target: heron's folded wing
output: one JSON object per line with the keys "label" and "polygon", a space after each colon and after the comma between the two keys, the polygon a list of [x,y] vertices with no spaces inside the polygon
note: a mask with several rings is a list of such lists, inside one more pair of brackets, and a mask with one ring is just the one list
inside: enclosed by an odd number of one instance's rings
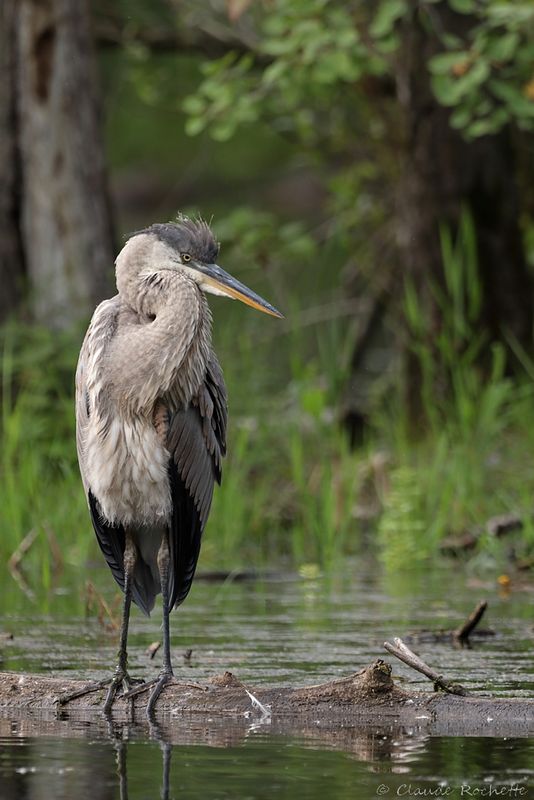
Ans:
{"label": "heron's folded wing", "polygon": [[215,481],[220,483],[222,459],[226,451],[227,395],[221,369],[214,355],[208,364],[205,380],[198,394],[188,409],[171,414],[167,438],[167,447],[171,455],[169,470],[173,507],[170,535],[171,566],[170,583],[170,608],[180,604],[188,594],[194,574],[198,558],[202,533],[208,517]]}
{"label": "heron's folded wing", "polygon": [[[100,416],[106,404],[105,379],[107,349],[118,329],[118,316],[121,304],[118,296],[101,303],[96,309],[85,337],[80,353],[76,375],[76,433],[78,457],[81,475],[97,540],[115,579],[120,588],[124,590],[124,562],[125,532],[122,525],[112,525],[102,514],[98,501],[91,490],[86,457],[86,442],[88,428],[95,415]],[[148,615],[154,603],[154,597],[142,582],[134,581],[132,588],[132,595],[135,602]],[[101,422],[103,431],[106,426],[106,422]]]}

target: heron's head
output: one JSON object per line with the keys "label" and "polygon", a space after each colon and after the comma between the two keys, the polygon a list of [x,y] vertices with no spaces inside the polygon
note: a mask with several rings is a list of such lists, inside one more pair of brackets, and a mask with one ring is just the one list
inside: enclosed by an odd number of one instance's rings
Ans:
{"label": "heron's head", "polygon": [[117,260],[117,276],[119,284],[119,272],[122,268],[128,250],[133,248],[141,259],[145,269],[161,271],[165,270],[180,271],[197,284],[203,291],[239,300],[259,310],[277,317],[283,316],[276,308],[220,267],[216,262],[219,251],[219,246],[208,224],[202,220],[193,220],[181,215],[175,223],[156,223],[147,228],[132,235]]}

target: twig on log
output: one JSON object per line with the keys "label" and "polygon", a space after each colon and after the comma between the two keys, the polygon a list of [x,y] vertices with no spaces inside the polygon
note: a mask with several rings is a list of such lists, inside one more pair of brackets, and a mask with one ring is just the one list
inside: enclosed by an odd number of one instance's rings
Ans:
{"label": "twig on log", "polygon": [[155,641],[149,645],[145,652],[145,654],[149,656],[150,659],[154,659],[155,656],[161,646],[161,642],[159,641]]}
{"label": "twig on log", "polygon": [[394,644],[385,641],[384,645],[385,649],[400,660],[415,670],[421,673],[433,681],[436,692],[438,688],[450,694],[465,696],[469,694],[467,690],[459,684],[448,681],[429,666],[419,657],[399,638],[394,638]]}
{"label": "twig on log", "polygon": [[453,632],[453,638],[463,643],[468,640],[469,636],[478,624],[487,609],[487,601],[481,601],[471,613],[462,625]]}

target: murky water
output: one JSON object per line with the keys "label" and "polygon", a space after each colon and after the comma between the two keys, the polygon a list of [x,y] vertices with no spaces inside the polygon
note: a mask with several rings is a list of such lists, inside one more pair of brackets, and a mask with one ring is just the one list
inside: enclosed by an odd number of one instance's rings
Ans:
{"label": "murky water", "polygon": [[[94,800],[101,798],[270,798],[274,797],[349,798],[383,796],[534,797],[534,740],[499,737],[489,724],[486,737],[430,736],[423,720],[413,728],[386,726],[327,729],[318,722],[314,729],[288,731],[274,722],[255,720],[175,720],[166,727],[74,722],[49,716],[29,719],[3,712],[0,716],[0,800],[67,798]],[[472,649],[455,649],[448,644],[420,641],[416,649],[431,665],[475,691],[534,697],[533,598],[527,587],[500,594],[493,574],[483,581],[451,568],[389,579],[374,567],[349,564],[340,576],[313,580],[287,579],[216,583],[197,581],[186,603],[173,616],[173,647],[176,673],[195,682],[229,669],[248,684],[304,684],[349,674],[383,654],[382,641],[418,629],[456,628],[479,599],[487,599],[490,606],[482,627],[491,627],[496,635],[477,642]],[[7,576],[0,583],[0,669],[99,678],[111,673],[117,645],[107,613],[86,612],[83,586],[62,582],[36,601],[29,600]],[[158,673],[160,653],[152,661],[145,651],[161,635],[158,608],[149,620],[134,612],[130,640],[131,674],[149,677]],[[89,575],[114,613],[112,580],[104,570]],[[395,676],[412,687],[429,690],[429,683],[398,663]]]}

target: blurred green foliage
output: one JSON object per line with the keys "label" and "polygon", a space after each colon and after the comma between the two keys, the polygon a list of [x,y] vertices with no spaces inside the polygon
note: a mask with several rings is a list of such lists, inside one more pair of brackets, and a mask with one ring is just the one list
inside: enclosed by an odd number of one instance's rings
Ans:
{"label": "blurred green foliage", "polygon": [[437,98],[443,105],[455,108],[451,120],[452,126],[464,131],[469,138],[495,133],[508,123],[513,122],[521,129],[532,130],[534,125],[534,6],[529,2],[497,2],[481,3],[476,0],[451,0],[451,6],[460,12],[472,15],[476,21],[466,42],[451,33],[443,37],[444,52],[432,58],[429,65],[433,75],[432,85]]}
{"label": "blurred green foliage", "polygon": [[[405,309],[411,332],[411,346],[422,371],[422,405],[428,428],[425,440],[415,447],[411,441],[407,425],[391,429],[388,438],[397,441],[397,453],[401,456],[392,471],[390,492],[384,497],[384,509],[377,528],[383,556],[389,566],[423,561],[437,551],[440,542],[448,533],[474,531],[498,511],[523,506],[525,518],[530,518],[529,503],[524,504],[534,474],[530,468],[528,453],[532,445],[530,430],[534,405],[534,388],[531,362],[521,350],[518,354],[523,360],[522,376],[513,380],[505,374],[505,357],[502,345],[494,343],[491,349],[491,367],[489,373],[480,368],[478,356],[488,336],[481,322],[480,286],[473,225],[469,213],[464,213],[456,241],[448,229],[442,228],[442,250],[446,281],[444,287],[432,286],[433,293],[442,310],[443,326],[436,337],[428,309],[421,305],[411,283],[405,282]],[[391,418],[397,426],[402,416],[402,408],[398,408]],[[523,547],[529,550],[531,543],[523,539]]]}
{"label": "blurred green foliage", "polygon": [[451,11],[469,18],[468,33],[461,35],[443,28],[440,19],[432,12],[437,0],[424,0],[416,6],[408,0],[383,0],[379,3],[344,3],[325,0],[276,0],[264,8],[257,47],[254,53],[242,55],[234,51],[217,60],[206,62],[203,67],[203,80],[197,91],[185,100],[184,108],[189,116],[186,130],[193,136],[208,127],[215,139],[223,141],[231,137],[241,125],[263,118],[271,119],[278,130],[293,132],[306,145],[324,144],[325,135],[333,148],[347,139],[349,122],[354,121],[353,103],[346,103],[346,93],[350,91],[357,104],[355,85],[367,77],[394,77],[397,59],[403,44],[399,29],[409,24],[414,10],[441,43],[442,51],[428,58],[433,88],[439,102],[454,109],[452,124],[470,137],[482,136],[497,131],[510,121],[530,131],[534,126],[534,9],[531,2],[509,2],[470,0],[448,0]]}

